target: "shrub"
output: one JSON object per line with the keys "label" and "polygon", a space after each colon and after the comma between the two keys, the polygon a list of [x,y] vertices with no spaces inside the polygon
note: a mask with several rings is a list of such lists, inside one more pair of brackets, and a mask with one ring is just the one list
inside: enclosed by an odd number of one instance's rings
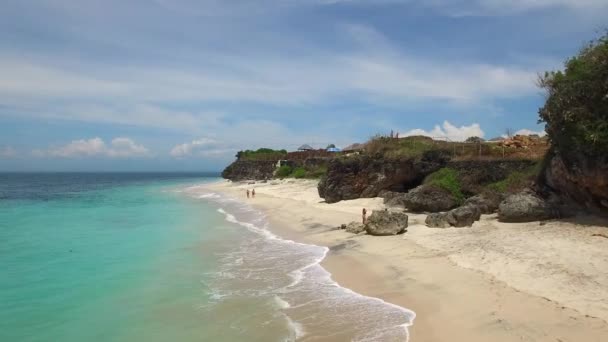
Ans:
{"label": "shrub", "polygon": [[566,61],[564,71],[550,71],[539,77],[539,86],[545,89],[547,93],[547,99],[545,105],[539,109],[540,122],[546,122],[546,130],[553,146],[563,155],[567,154],[573,156],[580,154],[591,156],[605,156],[608,148],[608,84],[608,33],[600,38],[591,42],[586,46],[575,56]]}
{"label": "shrub", "polygon": [[516,171],[511,173],[504,179],[494,183],[487,185],[487,189],[501,193],[511,193],[519,191],[527,187],[534,181],[538,174],[540,170],[540,163],[531,167],[526,170],[522,171]]}
{"label": "shrub", "polygon": [[425,179],[424,183],[429,185],[433,185],[441,188],[450,192],[456,201],[460,203],[464,202],[464,195],[462,192],[462,188],[458,173],[456,170],[449,168],[443,168],[431,174]]}
{"label": "shrub", "polygon": [[326,174],[327,172],[327,167],[325,166],[320,166],[318,167],[313,169],[306,172],[306,177],[309,178],[313,178],[315,179],[320,178]]}
{"label": "shrub", "polygon": [[240,160],[278,160],[282,159],[286,156],[287,152],[285,149],[279,150],[275,150],[267,148],[261,148],[257,150],[250,150],[240,151],[236,154],[236,158]]}
{"label": "shrub", "polygon": [[297,167],[299,168],[294,169],[292,173],[292,176],[295,178],[305,178],[307,173],[305,169],[301,167]]}
{"label": "shrub", "polygon": [[276,172],[276,176],[280,178],[284,178],[289,176],[293,172],[293,168],[291,166],[287,165],[282,165]]}

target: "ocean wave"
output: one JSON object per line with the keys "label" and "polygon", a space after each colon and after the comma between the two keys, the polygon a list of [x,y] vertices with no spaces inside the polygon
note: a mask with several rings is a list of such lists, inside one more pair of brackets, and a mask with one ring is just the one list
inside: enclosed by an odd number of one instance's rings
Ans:
{"label": "ocean wave", "polygon": [[[307,323],[317,315],[301,318],[301,322],[290,317],[294,310],[320,310],[329,311],[342,310],[344,324],[350,324],[347,328],[371,323],[365,317],[376,317],[375,326],[360,330],[352,341],[361,341],[394,340],[407,341],[409,337],[408,327],[412,325],[416,314],[410,310],[375,297],[366,296],[342,286],[331,278],[331,273],[322,267],[321,263],[329,251],[327,247],[301,243],[279,237],[269,231],[265,215],[242,201],[222,196],[218,198],[210,196],[207,199],[221,205],[216,211],[223,215],[226,221],[239,225],[263,238],[269,244],[258,246],[256,241],[246,241],[242,247],[246,250],[236,250],[223,261],[226,267],[241,267],[241,280],[251,280],[268,281],[267,276],[276,268],[275,276],[286,275],[290,278],[284,284],[272,283],[266,284],[264,289],[258,290],[240,289],[230,295],[261,296],[268,296],[284,314],[293,333],[291,341],[299,339],[304,333],[305,326],[302,321]],[[262,261],[273,266],[267,267],[249,264]],[[226,279],[221,272],[214,276]],[[247,215],[247,219],[239,218]],[[282,292],[282,297],[276,295]],[[325,309],[311,309],[317,307]]]}

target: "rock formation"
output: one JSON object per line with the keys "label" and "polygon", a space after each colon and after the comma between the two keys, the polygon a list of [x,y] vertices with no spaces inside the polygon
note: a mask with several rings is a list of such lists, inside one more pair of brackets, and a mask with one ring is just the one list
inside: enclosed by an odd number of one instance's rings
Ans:
{"label": "rock formation", "polygon": [[329,164],[327,174],[320,182],[318,186],[319,195],[329,203],[334,203],[342,200],[375,197],[383,190],[405,191],[421,183],[425,176],[443,167],[448,161],[450,157],[449,151],[434,150],[424,153],[421,157],[413,158],[389,159],[379,155],[373,156],[365,155],[333,159]]}
{"label": "rock formation", "polygon": [[354,221],[346,225],[343,225],[345,230],[350,233],[357,234],[361,233],[365,231],[365,225],[359,222],[354,222]]}
{"label": "rock formation", "polygon": [[427,216],[425,223],[428,227],[435,228],[442,228],[455,227],[459,228],[472,226],[474,222],[479,220],[481,215],[480,209],[476,205],[469,204],[451,210],[447,212],[439,213],[432,213]]}
{"label": "rock formation", "polygon": [[366,232],[371,235],[382,236],[395,235],[404,233],[408,226],[408,216],[402,212],[392,212],[384,210],[379,210],[381,211],[374,210],[368,219],[365,228]]}
{"label": "rock formation", "polygon": [[542,185],[546,186],[553,192],[560,195],[565,202],[573,202],[597,214],[608,215],[608,155],[600,156],[596,158],[586,157],[582,155],[568,155],[568,160],[561,154],[552,150],[547,156],[548,160],[541,178]]}
{"label": "rock formation", "polygon": [[264,180],[272,178],[276,169],[276,161],[239,160],[238,160],[237,160],[224,169],[222,173],[222,177],[233,181],[252,180]]}
{"label": "rock formation", "polygon": [[428,185],[425,184],[415,188],[400,196],[396,196],[388,203],[397,203],[401,204],[410,211],[415,212],[436,212],[445,211],[455,207],[459,204],[449,191],[436,186]]}
{"label": "rock formation", "polygon": [[463,206],[473,206],[477,207],[482,214],[491,214],[495,212],[498,208],[502,200],[501,195],[496,193],[486,193],[476,195],[465,200]]}
{"label": "rock formation", "polygon": [[523,191],[509,196],[500,204],[498,212],[498,219],[503,222],[527,222],[545,220],[554,217],[554,211],[550,205],[547,202],[532,191]]}

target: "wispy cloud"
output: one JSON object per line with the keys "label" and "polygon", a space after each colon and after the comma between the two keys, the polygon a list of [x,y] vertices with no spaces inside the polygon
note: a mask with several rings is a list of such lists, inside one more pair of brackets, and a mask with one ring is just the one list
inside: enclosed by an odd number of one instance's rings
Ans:
{"label": "wispy cloud", "polygon": [[12,158],[17,156],[17,152],[13,147],[9,146],[0,146],[0,158]]}
{"label": "wispy cloud", "polygon": [[46,150],[34,150],[33,154],[40,157],[56,157],[65,158],[88,157],[102,156],[114,158],[147,157],[151,155],[148,149],[142,145],[135,143],[132,139],[124,137],[113,138],[108,146],[103,139],[97,137],[89,139],[74,140],[63,146],[50,148]]}

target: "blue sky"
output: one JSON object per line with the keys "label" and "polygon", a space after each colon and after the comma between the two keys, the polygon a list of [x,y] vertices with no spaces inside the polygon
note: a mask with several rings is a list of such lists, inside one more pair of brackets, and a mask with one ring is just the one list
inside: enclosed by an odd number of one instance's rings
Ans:
{"label": "blue sky", "polygon": [[606,28],[607,0],[261,0],[257,1],[199,0],[42,0],[36,1],[4,0],[0,16],[0,170],[151,170],[221,170],[241,148],[275,147],[294,149],[305,142],[319,147],[334,143],[339,146],[364,141],[378,133],[424,134],[458,140],[477,134],[488,138],[503,134],[506,129],[543,132],[543,126],[537,124],[537,111],[544,101],[544,95],[535,85],[536,73],[559,68],[565,59]]}

